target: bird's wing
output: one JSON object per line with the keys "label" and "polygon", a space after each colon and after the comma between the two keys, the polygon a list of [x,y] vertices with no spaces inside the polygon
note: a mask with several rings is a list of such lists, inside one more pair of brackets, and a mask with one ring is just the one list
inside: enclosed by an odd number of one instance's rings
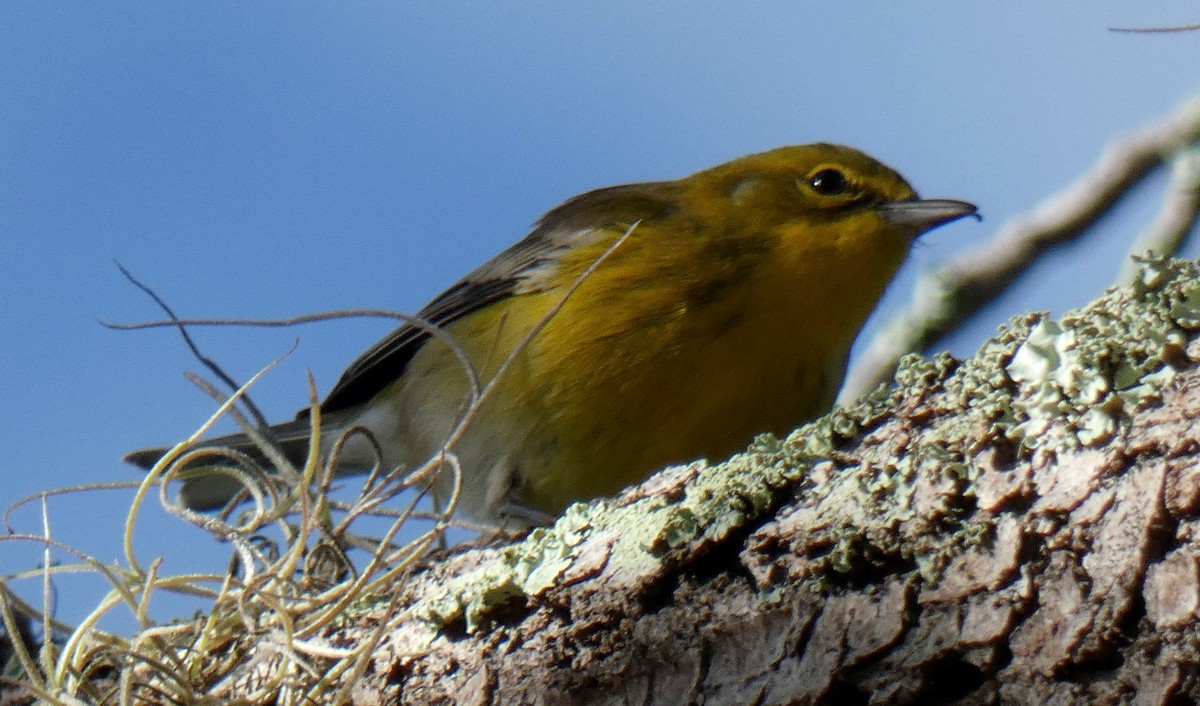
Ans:
{"label": "bird's wing", "polygon": [[[546,286],[547,266],[553,263],[560,252],[616,229],[623,229],[636,220],[656,217],[673,210],[674,203],[669,182],[617,186],[596,190],[572,198],[543,216],[529,235],[470,273],[433,300],[417,314],[417,318],[435,326],[445,326],[509,296],[540,291]],[[364,403],[401,376],[411,360],[432,335],[426,329],[406,323],[394,330],[351,363],[322,404],[323,413],[341,411]],[[305,417],[309,410],[302,410],[297,417]]]}

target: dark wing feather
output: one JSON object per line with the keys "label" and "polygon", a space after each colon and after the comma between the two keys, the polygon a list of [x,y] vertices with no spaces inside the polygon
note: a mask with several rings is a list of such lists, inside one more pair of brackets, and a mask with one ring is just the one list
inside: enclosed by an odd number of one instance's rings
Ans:
{"label": "dark wing feather", "polygon": [[[519,291],[531,291],[525,285],[532,272],[591,231],[602,228],[624,228],[636,220],[659,217],[673,210],[671,181],[617,186],[591,191],[568,200],[542,217],[529,235],[472,272],[433,300],[418,313],[417,317],[436,326],[444,326]],[[341,411],[364,403],[402,375],[408,364],[430,337],[429,332],[405,323],[369,349],[349,366],[322,404],[323,413]],[[309,412],[303,409],[298,416],[303,418]]]}

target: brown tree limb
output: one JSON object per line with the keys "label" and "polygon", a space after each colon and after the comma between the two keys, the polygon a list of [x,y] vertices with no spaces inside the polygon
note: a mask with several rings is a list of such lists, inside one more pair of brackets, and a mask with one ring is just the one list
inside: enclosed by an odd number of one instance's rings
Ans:
{"label": "brown tree limb", "polygon": [[[285,669],[288,692],[272,695],[272,703],[335,703],[340,693],[359,704],[1126,704],[1176,704],[1200,699],[1200,263],[1149,259],[1130,288],[1118,290],[1055,321],[1036,314],[1020,317],[970,359],[908,357],[891,386],[780,439],[766,437],[726,463],[671,468],[613,499],[573,506],[556,524],[509,545],[444,551],[409,573],[385,595],[364,596],[343,619],[290,644],[274,633],[249,631],[208,647],[207,658],[219,662],[226,653],[248,656],[217,683],[189,683],[194,699],[237,700]],[[147,654],[129,693],[166,700],[186,675],[156,676]],[[313,691],[314,679],[338,674],[348,677]],[[344,656],[369,645],[367,664]]]}
{"label": "brown tree limb", "polygon": [[725,464],[673,468],[609,501],[574,507],[556,524],[512,545],[447,552],[321,638],[330,646],[353,644],[383,628],[384,637],[351,693],[354,704],[775,704],[1184,703],[1200,697],[1200,377],[1200,265],[1158,260],[1147,263],[1134,288],[1117,291],[1055,322],[1038,315],[1022,316],[970,360],[908,358],[897,373],[897,386],[802,428],[783,441],[766,438]]}

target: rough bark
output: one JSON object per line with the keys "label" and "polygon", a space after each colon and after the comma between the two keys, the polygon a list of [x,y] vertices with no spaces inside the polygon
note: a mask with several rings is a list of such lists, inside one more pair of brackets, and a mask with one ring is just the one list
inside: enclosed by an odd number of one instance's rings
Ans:
{"label": "rough bark", "polygon": [[1200,702],[1200,267],[1192,262],[1150,261],[1137,282],[1057,321],[1036,314],[1017,319],[969,360],[907,358],[891,387],[779,439],[765,438],[727,463],[672,468],[614,499],[571,508],[557,524],[509,545],[449,551],[407,576],[390,595],[367,600],[336,630],[321,636],[331,647],[360,643],[383,626],[383,637],[350,695],[360,704],[1174,704]]}

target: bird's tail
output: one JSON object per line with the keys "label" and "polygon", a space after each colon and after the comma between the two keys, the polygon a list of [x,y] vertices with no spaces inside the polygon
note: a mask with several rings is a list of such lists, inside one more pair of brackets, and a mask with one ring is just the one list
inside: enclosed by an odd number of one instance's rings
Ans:
{"label": "bird's tail", "polygon": [[[180,493],[181,500],[189,508],[202,511],[220,508],[230,501],[245,486],[227,473],[208,473],[184,480]],[[271,426],[266,434],[277,446],[289,463],[298,469],[305,465],[310,448],[311,420],[305,416],[294,420]],[[200,443],[199,448],[229,448],[246,454],[260,466],[269,469],[271,465],[258,443],[245,434],[239,433],[206,440]],[[123,460],[147,470],[151,468],[169,451],[170,446],[136,450],[126,454]]]}

